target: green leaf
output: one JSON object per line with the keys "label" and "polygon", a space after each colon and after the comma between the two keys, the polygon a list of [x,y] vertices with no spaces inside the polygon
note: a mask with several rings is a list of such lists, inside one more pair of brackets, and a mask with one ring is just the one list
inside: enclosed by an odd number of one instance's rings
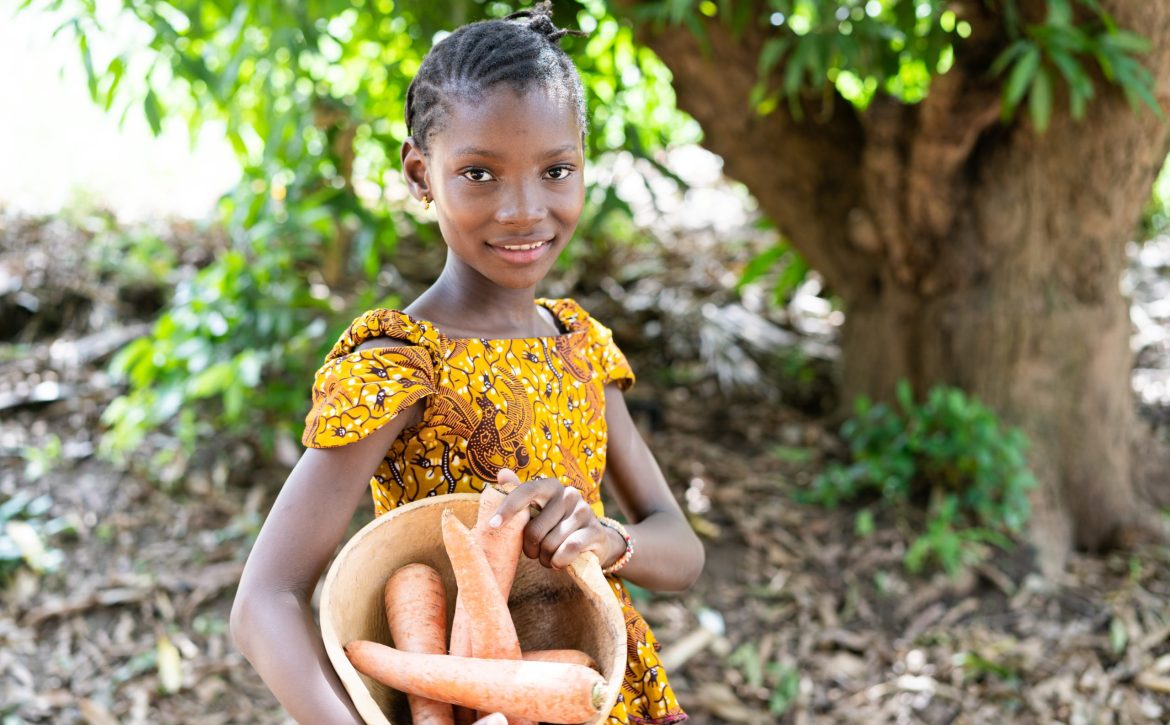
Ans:
{"label": "green leaf", "polygon": [[1118,31],[1104,36],[1104,41],[1123,51],[1133,53],[1142,54],[1150,52],[1153,46],[1150,40],[1145,37],[1135,33],[1123,30]]}
{"label": "green leaf", "polygon": [[1091,80],[1076,58],[1063,50],[1052,49],[1049,56],[1053,63],[1064,78],[1069,88],[1070,113],[1074,119],[1079,120],[1083,118],[1088,100],[1094,95],[1094,88]]}
{"label": "green leaf", "polygon": [[1016,40],[1007,47],[993,62],[990,67],[989,72],[992,76],[997,76],[1013,62],[1017,58],[1028,50],[1032,45],[1029,41],[1023,40]]}
{"label": "green leaf", "polygon": [[788,250],[788,246],[783,243],[779,243],[754,256],[745,266],[736,285],[737,292],[742,291],[743,287],[755,281],[772,270]]}
{"label": "green leaf", "polygon": [[1040,49],[1033,45],[1024,53],[1014,66],[1005,85],[1003,94],[1004,112],[1010,118],[1011,113],[1017,106],[1033,80],[1039,66],[1040,58]]}
{"label": "green leaf", "polygon": [[915,409],[913,390],[908,380],[903,378],[898,380],[895,391],[897,400],[903,411],[910,413]]}
{"label": "green leaf", "polygon": [[1048,14],[1047,21],[1048,25],[1065,26],[1072,24],[1072,8],[1069,0],[1048,0]]}
{"label": "green leaf", "polygon": [[122,56],[116,56],[111,61],[106,68],[105,75],[109,80],[109,84],[105,92],[105,99],[103,104],[103,108],[107,113],[112,106],[114,100],[116,96],[116,92],[125,73],[125,63]]}
{"label": "green leaf", "polygon": [[1052,81],[1049,71],[1045,68],[1040,68],[1035,77],[1029,96],[1029,107],[1031,118],[1036,129],[1040,134],[1047,130],[1051,116],[1052,104]]}
{"label": "green leaf", "polygon": [[161,123],[162,109],[154,90],[150,89],[147,93],[144,100],[144,112],[152,132],[156,136],[161,135]]}
{"label": "green leaf", "polygon": [[766,41],[760,53],[758,64],[758,72],[761,77],[766,76],[778,64],[790,43],[789,37],[781,37],[779,38],[771,38]]}
{"label": "green leaf", "polygon": [[94,67],[88,39],[79,22],[74,21],[74,27],[78,41],[81,56],[86,76],[87,88],[92,101],[98,102],[97,77]]}
{"label": "green leaf", "polygon": [[863,538],[872,535],[876,528],[873,512],[868,509],[863,509],[857,513],[855,520],[855,531],[857,535]]}

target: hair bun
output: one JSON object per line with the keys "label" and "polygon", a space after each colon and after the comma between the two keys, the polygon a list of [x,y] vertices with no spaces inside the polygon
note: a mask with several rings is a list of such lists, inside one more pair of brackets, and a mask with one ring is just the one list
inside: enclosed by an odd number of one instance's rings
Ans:
{"label": "hair bun", "polygon": [[526,19],[528,28],[544,36],[551,42],[555,42],[568,35],[583,37],[588,34],[579,30],[557,28],[552,19],[552,4],[550,0],[542,0],[530,8],[515,12],[507,16],[505,20],[517,20]]}

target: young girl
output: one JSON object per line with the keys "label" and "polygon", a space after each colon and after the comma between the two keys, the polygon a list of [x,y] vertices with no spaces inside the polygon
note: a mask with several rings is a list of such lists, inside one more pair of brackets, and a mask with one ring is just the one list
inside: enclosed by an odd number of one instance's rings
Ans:
{"label": "young girl", "polygon": [[[586,123],[581,79],[557,41],[569,31],[555,29],[547,2],[530,11],[462,27],[432,48],[407,92],[406,121],[411,134],[402,147],[404,174],[414,197],[434,207],[449,254],[437,282],[403,311],[376,309],[359,316],[341,337],[317,375],[303,441],[308,448],[286,481],[248,559],[231,616],[231,634],[288,713],[302,723],[361,722],[327,658],[308,600],[366,490],[372,490],[376,515],[424,496],[479,491],[507,468],[525,482],[502,503],[494,524],[536,503],[542,510],[524,529],[524,553],[547,567],[564,568],[583,550],[596,552],[626,616],[629,656],[621,694],[609,717],[609,723],[671,723],[685,719],[657,658],[655,638],[633,605],[619,577],[650,590],[683,590],[695,582],[705,555],[632,421],[622,396],[635,377],[606,329],[572,301],[536,299],[534,291],[574,233],[584,201],[583,148]],[[630,526],[605,518],[599,492],[602,474]]]}

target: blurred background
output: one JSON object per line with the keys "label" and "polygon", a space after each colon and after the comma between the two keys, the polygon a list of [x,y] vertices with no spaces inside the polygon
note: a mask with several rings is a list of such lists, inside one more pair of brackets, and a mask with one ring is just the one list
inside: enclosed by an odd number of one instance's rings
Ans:
{"label": "blurred background", "polygon": [[[640,380],[629,395],[636,419],[708,552],[702,580],[684,594],[632,592],[664,646],[660,657],[694,722],[1161,723],[1170,718],[1170,571],[1164,520],[1170,503],[1170,171],[1170,7],[1138,0],[674,0],[554,2],[556,24],[590,33],[562,41],[583,73],[590,115],[587,207],[576,236],[541,293],[574,297],[613,330]],[[405,306],[436,277],[446,253],[430,213],[408,197],[398,166],[405,90],[427,49],[457,25],[521,8],[501,1],[11,0],[1,3],[0,161],[0,723],[285,722],[286,716],[230,641],[226,621],[244,558],[296,457],[313,373],[349,320],[371,306]]]}

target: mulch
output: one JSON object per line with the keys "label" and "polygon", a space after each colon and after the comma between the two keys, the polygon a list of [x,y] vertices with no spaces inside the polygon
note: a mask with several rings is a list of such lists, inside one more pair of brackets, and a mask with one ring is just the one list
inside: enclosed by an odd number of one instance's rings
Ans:
{"label": "mulch", "polygon": [[[1170,550],[1159,545],[1096,556],[1074,554],[1059,582],[1040,578],[1025,547],[1003,552],[954,579],[940,574],[910,575],[903,566],[908,522],[883,514],[865,537],[855,531],[855,511],[801,506],[794,497],[841,448],[818,410],[827,405],[833,338],[822,316],[801,327],[737,305],[729,285],[710,275],[682,286],[667,302],[642,282],[616,279],[625,300],[608,291],[585,306],[626,305],[618,336],[643,336],[654,322],[660,343],[630,346],[636,369],[646,370],[631,402],[639,424],[707,548],[707,566],[697,585],[683,593],[633,592],[657,635],[675,692],[696,723],[1150,723],[1170,721]],[[96,456],[101,409],[117,392],[103,372],[113,350],[141,331],[151,306],[94,278],[63,272],[52,263],[91,241],[86,233],[57,223],[0,216],[0,308],[27,310],[25,322],[0,347],[0,502],[18,494],[52,496],[51,517],[66,517],[75,531],[48,541],[65,554],[58,571],[38,575],[21,568],[0,595],[0,719],[5,723],[280,723],[287,718],[227,635],[227,619],[242,561],[288,469],[239,441],[215,441],[166,487],[138,473],[118,469]],[[719,374],[720,359],[701,347],[704,325],[758,340],[764,323],[789,333],[813,372],[800,390],[762,389],[774,357],[743,342],[744,357],[758,367],[757,380],[727,380]],[[30,470],[24,452],[52,436],[62,441],[62,453],[44,472]],[[1140,360],[1148,371],[1170,367],[1151,352]],[[710,246],[680,251],[675,244],[668,255],[712,254]],[[175,443],[162,432],[149,443],[153,451]],[[75,306],[62,316],[52,294]],[[351,525],[355,531],[372,513],[362,510]],[[597,316],[616,320],[616,307]],[[21,280],[15,292],[5,276]]]}

